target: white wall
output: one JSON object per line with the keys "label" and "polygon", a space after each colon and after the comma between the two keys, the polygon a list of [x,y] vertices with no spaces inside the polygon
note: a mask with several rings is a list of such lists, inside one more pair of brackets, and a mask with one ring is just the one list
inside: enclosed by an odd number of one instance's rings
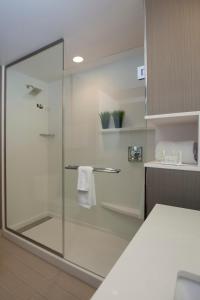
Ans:
{"label": "white wall", "polygon": [[72,170],[65,171],[65,215],[70,218],[78,222],[86,223],[115,233],[125,238],[130,239],[140,226],[141,222],[135,219],[115,213],[109,211],[101,207],[101,202],[108,202],[134,208],[139,208],[143,209],[144,193],[144,172],[143,163],[130,163],[127,158],[128,152],[128,146],[135,144],[145,147],[145,131],[126,133],[102,134],[100,130],[99,111],[121,109],[126,110],[126,114],[124,126],[144,126],[145,101],[145,96],[144,81],[138,81],[136,77],[136,67],[144,64],[144,57],[143,48],[133,50],[132,54],[121,58],[113,62],[71,75],[65,78],[64,103],[64,124],[65,146],[64,154],[65,158],[65,164],[90,165],[94,166],[120,168],[122,171],[119,175],[101,173],[95,175],[97,199],[97,206],[89,210],[80,207],[77,203],[77,195],[76,191],[77,177],[77,172]]}

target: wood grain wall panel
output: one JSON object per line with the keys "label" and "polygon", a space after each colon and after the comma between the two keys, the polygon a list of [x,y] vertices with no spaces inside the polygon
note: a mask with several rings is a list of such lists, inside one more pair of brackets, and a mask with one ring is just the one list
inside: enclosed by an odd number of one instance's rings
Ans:
{"label": "wood grain wall panel", "polygon": [[147,168],[146,173],[146,200],[145,198],[146,217],[157,203],[191,209],[200,210],[200,172],[184,171],[172,170],[151,168]]}
{"label": "wood grain wall panel", "polygon": [[200,110],[200,29],[200,0],[146,0],[146,24],[147,46],[147,110],[148,114],[160,114]]}
{"label": "wood grain wall panel", "polygon": [[[0,158],[2,155],[1,154],[2,145],[1,143],[1,139],[2,141],[1,136],[2,129],[1,124],[2,107],[2,103],[3,99],[1,99],[2,87],[2,67],[0,66]],[[0,230],[2,227],[2,164],[1,157],[0,160]]]}

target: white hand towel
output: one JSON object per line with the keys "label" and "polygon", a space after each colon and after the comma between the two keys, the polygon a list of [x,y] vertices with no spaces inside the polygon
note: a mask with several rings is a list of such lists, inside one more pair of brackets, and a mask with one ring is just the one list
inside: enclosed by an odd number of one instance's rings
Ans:
{"label": "white hand towel", "polygon": [[88,166],[80,166],[78,169],[78,181],[77,185],[78,195],[78,201],[79,205],[85,208],[91,208],[91,207],[96,205],[96,199],[95,184],[94,179],[93,168]]}

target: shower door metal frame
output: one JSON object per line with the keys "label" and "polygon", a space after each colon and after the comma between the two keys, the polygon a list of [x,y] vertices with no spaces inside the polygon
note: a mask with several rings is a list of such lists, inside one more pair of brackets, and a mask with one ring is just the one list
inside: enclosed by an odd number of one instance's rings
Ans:
{"label": "shower door metal frame", "polygon": [[3,142],[4,144],[2,148],[4,152],[4,165],[3,169],[4,183],[4,196],[2,200],[4,203],[4,224],[3,228],[19,237],[32,243],[60,257],[64,258],[64,176],[64,171],[63,164],[64,166],[63,145],[63,77],[62,80],[62,121],[61,119],[62,127],[62,134],[61,132],[62,140],[62,159],[61,157],[62,163],[62,172],[61,176],[62,176],[61,188],[62,208],[62,253],[56,251],[28,237],[27,237],[20,233],[12,229],[7,226],[7,174],[6,165],[7,167],[6,160],[6,128],[7,112],[6,108],[7,100],[7,94],[6,90],[7,84],[7,69],[12,66],[23,61],[32,57],[59,44],[62,44],[62,63],[63,61],[62,68],[64,72],[64,40],[65,39],[61,38],[57,40],[26,55],[4,66],[4,99],[1,100],[4,101],[4,112],[3,110],[4,118],[4,127],[3,134],[4,132]]}

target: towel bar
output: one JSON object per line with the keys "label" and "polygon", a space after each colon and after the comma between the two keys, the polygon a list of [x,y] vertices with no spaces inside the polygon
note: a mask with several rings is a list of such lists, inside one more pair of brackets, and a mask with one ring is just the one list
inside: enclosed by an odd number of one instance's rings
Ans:
{"label": "towel bar", "polygon": [[[98,172],[113,173],[120,173],[121,171],[121,169],[105,168],[98,168],[94,167],[93,170],[94,172]],[[77,170],[79,166],[75,165],[68,165],[64,167],[66,168],[64,169],[73,170]]]}

